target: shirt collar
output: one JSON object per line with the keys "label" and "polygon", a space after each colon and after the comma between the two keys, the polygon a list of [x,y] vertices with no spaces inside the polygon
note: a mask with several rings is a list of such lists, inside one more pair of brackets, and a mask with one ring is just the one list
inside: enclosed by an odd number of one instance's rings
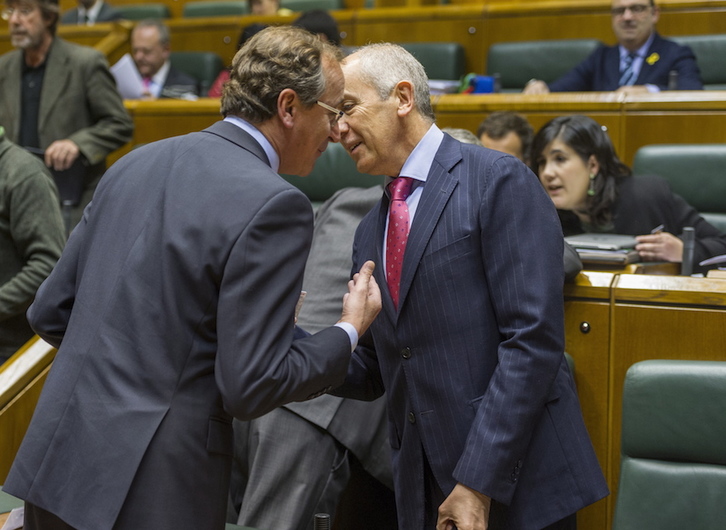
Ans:
{"label": "shirt collar", "polygon": [[[159,88],[159,93],[163,87],[169,72],[171,66],[169,61],[167,59],[158,71],[153,75],[151,79],[155,86]],[[160,95],[157,92],[156,96]]]}
{"label": "shirt collar", "polygon": [[[649,37],[643,45],[635,51],[636,55],[636,58],[644,58],[652,43],[655,37],[655,33],[656,32],[652,31]],[[625,48],[621,45],[619,45],[620,58],[622,62],[627,55],[631,53],[630,51]]]}
{"label": "shirt collar", "polygon": [[430,170],[436,153],[444,137],[444,133],[433,123],[427,132],[410,154],[400,171],[399,176],[403,176],[410,177],[418,181],[425,182]]}
{"label": "shirt collar", "polygon": [[79,21],[85,14],[88,18],[88,22],[93,24],[97,21],[103,2],[100,0],[96,2],[91,8],[87,10],[81,6],[78,7],[78,15]]}
{"label": "shirt collar", "polygon": [[265,152],[267,156],[273,171],[279,172],[279,166],[280,162],[279,157],[272,145],[262,132],[249,122],[237,116],[229,115],[223,120],[237,126],[249,134],[258,142]]}

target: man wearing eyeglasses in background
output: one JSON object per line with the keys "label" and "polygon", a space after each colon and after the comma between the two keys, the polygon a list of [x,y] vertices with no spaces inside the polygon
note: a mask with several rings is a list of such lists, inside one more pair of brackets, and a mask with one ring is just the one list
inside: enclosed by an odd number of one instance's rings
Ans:
{"label": "man wearing eyeglasses in background", "polygon": [[66,170],[79,160],[86,168],[83,185],[83,195],[71,213],[71,225],[75,225],[80,218],[84,206],[89,202],[96,184],[104,170],[106,157],[131,139],[134,124],[125,109],[104,55],[92,48],[71,43],[57,37],[56,30],[59,15],[58,0],[6,0],[1,17],[8,22],[11,43],[17,49],[0,56],[0,122],[4,126],[7,138],[20,146],[43,152],[46,166],[56,171]]}
{"label": "man wearing eyeglasses in background", "polygon": [[652,0],[613,0],[611,11],[613,28],[618,44],[614,46],[600,46],[581,63],[569,72],[549,85],[540,80],[531,80],[523,90],[523,94],[545,94],[551,92],[584,91],[614,91],[628,93],[658,92],[664,90],[702,90],[703,86],[695,57],[690,48],[663,38],[656,32],[655,26],[659,18],[659,9]]}

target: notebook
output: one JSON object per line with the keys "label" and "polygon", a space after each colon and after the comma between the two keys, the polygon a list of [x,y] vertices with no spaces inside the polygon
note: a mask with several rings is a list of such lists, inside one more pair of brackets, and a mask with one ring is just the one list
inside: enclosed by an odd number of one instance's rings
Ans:
{"label": "notebook", "polygon": [[577,249],[604,250],[620,250],[633,249],[637,243],[635,236],[617,234],[603,233],[585,233],[566,237],[565,240],[572,246]]}

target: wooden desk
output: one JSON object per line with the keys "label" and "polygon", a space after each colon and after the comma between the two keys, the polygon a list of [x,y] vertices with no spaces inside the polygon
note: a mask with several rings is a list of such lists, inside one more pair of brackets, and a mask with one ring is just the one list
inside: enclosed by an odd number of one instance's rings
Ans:
{"label": "wooden desk", "polygon": [[0,367],[0,485],[4,482],[13,460],[28,426],[53,359],[56,350],[36,336]]}
{"label": "wooden desk", "polygon": [[608,498],[588,508],[577,516],[582,528],[610,529],[616,500],[619,474],[623,384],[626,371],[633,363],[648,359],[726,360],[726,279],[584,271],[572,284],[565,285],[565,322],[566,350],[575,360],[575,375],[585,422],[611,491]]}
{"label": "wooden desk", "polygon": [[492,112],[502,110],[514,110],[524,115],[536,130],[552,118],[565,114],[586,114],[608,128],[608,132],[619,156],[626,164],[631,165],[635,152],[643,145],[662,143],[722,143],[726,137],[726,91],[671,91],[661,93],[626,97],[612,92],[557,93],[540,96],[516,94],[447,95],[433,97],[433,104],[439,126],[463,127],[474,132],[482,120]]}

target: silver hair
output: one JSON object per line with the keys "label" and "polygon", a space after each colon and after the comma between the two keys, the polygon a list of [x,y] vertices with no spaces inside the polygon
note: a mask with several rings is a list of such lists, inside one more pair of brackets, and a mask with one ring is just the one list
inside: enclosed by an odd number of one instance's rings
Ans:
{"label": "silver hair", "polygon": [[422,116],[433,123],[436,119],[431,104],[428,78],[422,65],[415,57],[402,47],[391,43],[377,43],[364,46],[356,50],[354,56],[359,62],[359,73],[364,82],[375,88],[381,100],[387,99],[391,94],[396,84],[402,81],[411,81],[414,91],[414,106]]}

